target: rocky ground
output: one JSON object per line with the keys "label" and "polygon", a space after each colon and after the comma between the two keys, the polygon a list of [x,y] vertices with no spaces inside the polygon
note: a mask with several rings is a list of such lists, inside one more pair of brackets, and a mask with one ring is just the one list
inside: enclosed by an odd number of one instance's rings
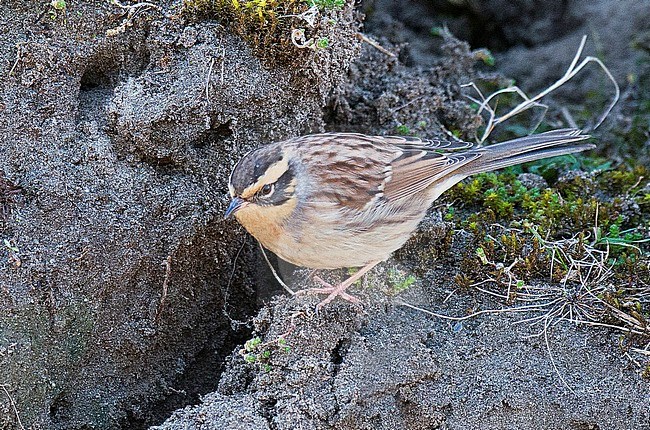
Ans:
{"label": "rocky ground", "polygon": [[[337,302],[315,316],[313,297],[290,297],[272,278],[255,245],[235,223],[223,221],[229,170],[243,153],[260,144],[311,132],[334,130],[474,139],[482,123],[459,84],[484,78],[494,85],[514,78],[527,92],[542,89],[564,73],[584,33],[589,36],[586,52],[601,57],[622,87],[621,101],[596,135],[599,150],[619,171],[571,174],[565,166],[518,178],[562,190],[567,201],[581,187],[600,201],[603,227],[625,231],[637,224],[647,236],[650,191],[643,165],[648,166],[650,13],[643,1],[498,2],[391,2],[378,0],[340,7],[321,6],[313,27],[302,17],[283,18],[276,27],[257,29],[260,8],[250,15],[238,15],[230,2],[170,1],[139,5],[115,2],[9,2],[0,12],[0,242],[0,429],[242,428],[387,428],[650,429],[648,375],[647,336],[642,325],[648,318],[650,266],[641,254],[620,251],[616,274],[606,279],[608,305],[634,319],[626,324],[612,308],[597,322],[625,328],[628,332],[544,317],[555,308],[541,306],[528,312],[502,311],[521,305],[513,296],[502,298],[504,267],[488,270],[493,261],[513,261],[510,249],[530,255],[526,239],[502,252],[488,248],[483,238],[495,222],[515,232],[520,201],[513,197],[500,206],[461,187],[433,213],[406,248],[366,278],[359,290],[363,308]],[[570,120],[592,124],[613,91],[602,74],[592,67],[550,102],[546,126],[564,126]],[[512,272],[536,288],[560,286],[561,274],[548,273],[543,255],[527,272]],[[288,40],[292,29],[302,28],[317,47],[298,49]],[[294,289],[308,285],[306,274],[278,264]],[[498,277],[482,291],[466,287],[485,275]],[[566,240],[574,233],[551,228],[536,218],[555,240]],[[357,36],[359,29],[389,51],[380,50]],[[282,13],[289,16],[305,4],[289,1]],[[495,216],[471,218],[478,226],[464,223],[475,211]],[[487,263],[475,254],[477,247],[485,248]],[[464,43],[438,29],[444,25]],[[576,220],[567,223],[574,229],[584,228]]]}

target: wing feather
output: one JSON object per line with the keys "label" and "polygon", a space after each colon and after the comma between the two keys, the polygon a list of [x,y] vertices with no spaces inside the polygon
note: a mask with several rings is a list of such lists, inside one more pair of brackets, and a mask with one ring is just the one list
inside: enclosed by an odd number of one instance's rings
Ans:
{"label": "wing feather", "polygon": [[381,199],[391,201],[409,198],[423,191],[435,181],[465,164],[480,155],[445,153],[441,151],[453,151],[472,147],[472,143],[440,140],[424,140],[413,137],[390,136],[386,137],[364,135],[352,133],[326,133],[302,137],[299,148],[311,162],[305,164],[321,182],[320,193],[325,200],[333,202],[340,206],[361,211]]}
{"label": "wing feather", "polygon": [[409,136],[387,136],[382,138],[386,143],[394,145],[405,150],[415,150],[434,151],[438,150],[451,151],[464,150],[474,147],[473,143],[461,141],[456,141],[437,139],[425,139]]}
{"label": "wing feather", "polygon": [[444,154],[420,151],[419,153],[412,153],[406,152],[398,159],[393,162],[392,167],[392,175],[390,179],[386,184],[384,188],[384,197],[389,200],[395,200],[409,198],[425,190],[436,181],[476,158],[479,154],[472,154],[469,156],[462,154],[455,154],[451,156]]}
{"label": "wing feather", "polygon": [[321,199],[318,204],[332,202],[341,207],[361,211],[383,196],[383,190],[391,174],[391,161],[400,154],[400,150],[394,146],[383,143],[372,137],[347,133],[328,133],[308,136],[301,138],[299,151],[303,153],[303,157],[308,157],[309,162],[303,163],[304,167],[310,170],[312,177],[318,177]]}

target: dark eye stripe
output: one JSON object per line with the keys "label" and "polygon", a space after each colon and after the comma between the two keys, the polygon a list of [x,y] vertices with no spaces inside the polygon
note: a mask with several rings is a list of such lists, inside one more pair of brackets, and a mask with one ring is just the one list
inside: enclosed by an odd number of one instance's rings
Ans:
{"label": "dark eye stripe", "polygon": [[[246,194],[246,197],[252,197],[254,190],[249,193],[245,191],[255,184],[259,183],[267,173],[274,165],[281,164],[284,154],[280,146],[280,142],[262,147],[250,152],[240,159],[235,166],[230,176],[229,181],[235,191],[235,195],[242,195]],[[276,173],[278,176],[281,172]]]}
{"label": "dark eye stripe", "polygon": [[294,176],[290,167],[273,185],[272,192],[265,201],[273,205],[281,205],[291,198],[295,189],[292,185],[292,181]]}

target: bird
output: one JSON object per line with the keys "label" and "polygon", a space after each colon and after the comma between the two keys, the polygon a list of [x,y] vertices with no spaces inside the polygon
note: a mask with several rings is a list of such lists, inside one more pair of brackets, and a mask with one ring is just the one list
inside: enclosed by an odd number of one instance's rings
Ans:
{"label": "bird", "polygon": [[442,193],[469,176],[540,159],[574,153],[595,148],[593,144],[585,142],[591,136],[574,127],[525,136],[492,145],[480,146],[468,142],[399,136],[373,136],[356,133],[336,132],[307,135],[265,145],[246,154],[236,163],[229,178],[228,187],[231,200],[224,217],[234,217],[259,242],[282,259],[295,265],[315,269],[360,268],[357,272],[339,284],[332,285],[315,276],[323,288],[310,288],[310,292],[328,295],[317,306],[317,311],[338,297],[357,304],[360,300],[345,290],[379,263],[387,259],[411,237],[433,203]]}

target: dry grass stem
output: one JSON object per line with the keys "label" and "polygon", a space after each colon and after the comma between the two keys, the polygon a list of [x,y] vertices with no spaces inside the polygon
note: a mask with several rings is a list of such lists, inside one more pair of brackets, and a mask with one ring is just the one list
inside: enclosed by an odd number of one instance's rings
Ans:
{"label": "dry grass stem", "polygon": [[106,36],[110,37],[118,35],[122,33],[133,24],[133,21],[138,14],[153,9],[162,13],[162,7],[148,2],[141,2],[131,5],[124,5],[118,0],[109,0],[110,3],[126,11],[127,16],[118,27],[113,28],[106,30]]}
{"label": "dry grass stem", "polygon": [[[578,49],[569,67],[563,76],[553,84],[533,97],[529,97],[526,93],[516,86],[511,86],[497,91],[485,97],[473,82],[463,85],[463,87],[468,87],[473,89],[478,94],[478,98],[467,95],[469,99],[479,105],[477,114],[487,113],[488,117],[485,130],[479,141],[480,143],[484,142],[494,129],[498,125],[519,114],[531,108],[538,107],[543,109],[543,114],[534,128],[536,128],[541,122],[548,107],[540,102],[541,99],[562,86],[574,77],[586,66],[590,63],[596,63],[604,72],[607,77],[612,83],[615,89],[615,93],[611,102],[598,119],[593,129],[597,129],[609,114],[620,97],[620,89],[613,76],[609,70],[600,59],[592,56],[586,56],[578,65],[578,62],[583,52],[587,37],[583,36]],[[496,116],[496,105],[494,108],[489,104],[494,100],[498,101],[497,96],[507,93],[515,93],[524,100],[505,114],[500,116]]]}
{"label": "dry grass stem", "polygon": [[356,35],[360,40],[367,43],[376,49],[392,58],[396,58],[398,56],[392,52],[383,47],[377,42],[373,39],[367,36],[362,33],[358,32]]}
{"label": "dry grass stem", "polygon": [[11,406],[15,414],[18,425],[21,430],[25,430],[25,428],[22,423],[21,420],[19,413],[13,398],[10,394],[7,389],[7,385],[3,384],[0,384],[0,386],[9,400]]}
{"label": "dry grass stem", "polygon": [[277,273],[273,266],[270,262],[267,256],[264,248],[261,243],[258,242],[260,248],[263,256],[274,277],[279,284],[291,295],[295,295],[296,294],[290,287],[285,284]]}

